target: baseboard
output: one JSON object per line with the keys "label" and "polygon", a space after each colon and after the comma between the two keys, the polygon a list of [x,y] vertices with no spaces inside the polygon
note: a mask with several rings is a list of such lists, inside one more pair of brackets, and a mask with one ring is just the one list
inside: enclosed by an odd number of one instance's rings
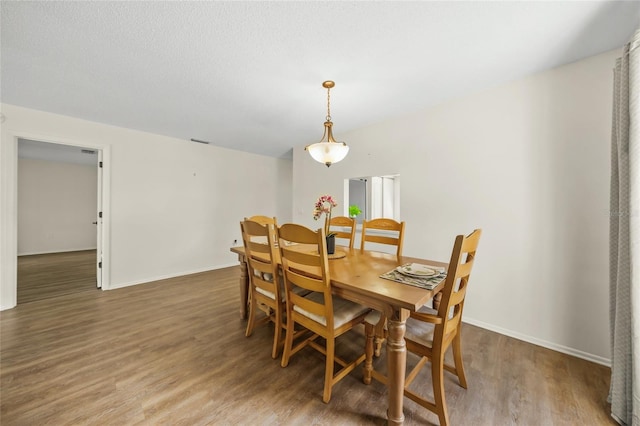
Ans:
{"label": "baseboard", "polygon": [[95,250],[98,248],[94,247],[90,247],[92,248],[78,248],[62,250],[54,250],[46,251],[30,252],[18,253],[18,257],[22,256],[39,255],[44,254],[63,253],[81,251]]}
{"label": "baseboard", "polygon": [[213,266],[214,267],[209,267],[169,274],[161,276],[149,277],[144,279],[110,285],[108,289],[103,287],[104,290],[110,290],[132,286],[142,284],[188,275],[210,271],[240,265],[237,261],[232,263]]}
{"label": "baseboard", "polygon": [[611,360],[606,358],[595,355],[566,346],[560,345],[530,336],[480,321],[468,317],[463,318],[463,322],[507,336],[556,351],[570,355],[605,366],[611,367]]}
{"label": "baseboard", "polygon": [[8,305],[0,304],[0,311],[3,311],[15,308],[18,305],[11,305],[13,306]]}

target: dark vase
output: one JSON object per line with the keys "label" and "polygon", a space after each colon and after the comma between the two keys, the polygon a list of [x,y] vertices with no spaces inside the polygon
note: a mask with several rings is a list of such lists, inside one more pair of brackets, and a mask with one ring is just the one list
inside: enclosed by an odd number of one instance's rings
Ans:
{"label": "dark vase", "polygon": [[332,255],[330,254],[334,254],[335,250],[335,235],[331,235],[326,237],[326,240],[327,254]]}

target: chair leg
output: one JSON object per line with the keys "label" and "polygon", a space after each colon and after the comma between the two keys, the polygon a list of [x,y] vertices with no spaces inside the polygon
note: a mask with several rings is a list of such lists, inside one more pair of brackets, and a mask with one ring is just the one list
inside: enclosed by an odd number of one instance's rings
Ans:
{"label": "chair leg", "polygon": [[383,316],[381,316],[381,319],[375,327],[375,356],[380,358],[381,352],[382,344],[385,338],[385,332],[386,318]]}
{"label": "chair leg", "polygon": [[332,338],[327,338],[326,343],[326,357],[325,378],[324,383],[323,402],[327,403],[330,401],[333,382],[334,361],[335,353],[335,340]]}
{"label": "chair leg", "polygon": [[278,357],[279,347],[281,343],[282,335],[282,311],[281,307],[275,310],[275,325],[274,338],[272,352],[272,358],[275,359]]}
{"label": "chair leg", "polygon": [[375,339],[375,355],[376,357],[380,357],[381,354],[382,344],[384,342],[384,338],[382,337],[376,336]]}
{"label": "chair leg", "polygon": [[255,299],[251,291],[249,294],[249,311],[247,327],[246,329],[245,336],[248,337],[252,334],[254,326],[255,320]]}
{"label": "chair leg", "polygon": [[374,325],[373,325],[365,321],[365,334],[366,338],[365,345],[365,363],[363,369],[363,382],[367,385],[371,383],[371,377],[373,368],[372,365],[372,360],[374,352]]}
{"label": "chair leg", "polygon": [[434,353],[431,361],[432,363],[432,372],[433,390],[436,413],[438,415],[440,426],[446,426],[449,424],[448,413],[444,391],[444,353]]}
{"label": "chair leg", "polygon": [[293,343],[294,327],[294,321],[290,319],[292,317],[288,311],[287,314],[287,325],[285,335],[285,339],[283,355],[281,362],[281,367],[287,367],[290,357]]}
{"label": "chair leg", "polygon": [[458,330],[457,334],[454,338],[452,344],[452,348],[456,372],[461,386],[466,389],[467,385],[466,377],[462,358],[461,341],[461,337],[460,330]]}

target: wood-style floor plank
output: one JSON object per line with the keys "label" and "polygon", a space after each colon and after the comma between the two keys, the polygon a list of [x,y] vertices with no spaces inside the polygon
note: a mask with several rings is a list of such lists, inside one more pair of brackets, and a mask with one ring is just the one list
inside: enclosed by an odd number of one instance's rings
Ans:
{"label": "wood-style floor plank", "polygon": [[83,291],[97,290],[96,283],[96,250],[79,251],[19,256],[17,263],[17,303],[21,304],[39,300],[51,298]]}
{"label": "wood-style floor plank", "polygon": [[[384,425],[387,402],[386,388],[377,382],[364,386],[360,369],[355,371],[336,386],[329,404],[322,403],[324,358],[311,348],[294,355],[288,368],[280,368],[279,361],[271,359],[272,325],[258,327],[250,338],[243,336],[246,323],[238,317],[238,267],[234,267],[109,291],[85,291],[23,304],[0,314],[0,425],[88,425],[207,425],[211,424]],[[469,389],[463,390],[452,375],[445,374],[445,385],[451,422],[455,425],[613,425],[606,402],[610,372],[608,368],[465,324],[462,337]],[[348,358],[363,350],[364,342],[361,329],[338,340],[337,352]],[[437,417],[405,398],[406,424],[437,424]],[[429,393],[429,370],[425,369],[413,385]],[[378,370],[385,370],[384,355],[374,363]],[[410,354],[408,362],[412,366],[418,359]]]}

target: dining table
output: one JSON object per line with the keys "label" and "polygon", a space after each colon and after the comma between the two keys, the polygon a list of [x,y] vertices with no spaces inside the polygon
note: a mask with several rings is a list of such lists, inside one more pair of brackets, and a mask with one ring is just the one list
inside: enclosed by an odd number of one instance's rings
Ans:
{"label": "dining table", "polygon": [[[388,368],[388,401],[387,420],[389,425],[402,425],[404,421],[403,404],[406,368],[406,344],[404,338],[406,321],[411,312],[416,312],[444,288],[444,278],[432,288],[423,288],[380,277],[403,265],[414,263],[436,267],[447,267],[447,263],[380,252],[340,246],[336,246],[336,255],[329,256],[329,270],[332,293],[343,298],[369,307],[384,313],[387,318],[387,336],[386,349]],[[249,290],[249,278],[245,250],[243,246],[234,246],[230,250],[237,255],[241,268],[239,284],[240,296],[240,317],[246,319]],[[279,264],[279,252],[275,250],[276,260]]]}

